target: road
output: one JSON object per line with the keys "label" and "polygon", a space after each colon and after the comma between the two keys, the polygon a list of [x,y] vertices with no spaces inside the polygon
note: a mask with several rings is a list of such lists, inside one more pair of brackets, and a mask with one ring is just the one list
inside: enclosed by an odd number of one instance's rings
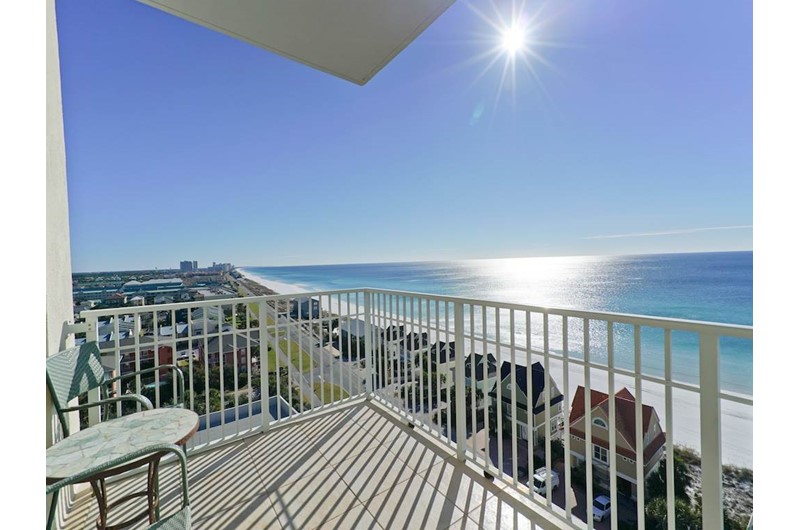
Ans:
{"label": "road", "polygon": [[[301,375],[298,370],[292,370],[292,378],[295,383],[303,388],[304,397],[310,393],[314,406],[321,405],[320,401],[312,390],[313,384],[321,380],[337,385],[350,395],[356,395],[365,391],[364,379],[365,375],[356,361],[345,361],[324,347],[322,339],[306,328],[301,328],[302,321],[296,319],[292,319],[285,315],[279,315],[275,308],[270,308],[273,321],[279,324],[289,324],[281,329],[287,330],[287,339],[296,343],[311,356],[316,365],[310,370],[305,370]],[[238,281],[226,273],[226,279],[239,287],[248,296],[255,296],[251,289],[246,286],[244,282]],[[279,351],[280,362],[285,365],[289,362],[286,352]],[[332,351],[338,351],[329,344]],[[272,337],[268,338],[272,345]]]}
{"label": "road", "polygon": [[[357,395],[365,391],[364,375],[358,367],[358,361],[344,361],[332,354],[330,350],[336,351],[331,345],[329,349],[321,346],[322,339],[312,332],[300,326],[301,322],[279,314],[273,309],[272,317],[279,326],[284,325],[281,329],[286,330],[286,338],[300,345],[301,349],[308,353],[314,361],[315,365],[311,370],[304,370],[302,377],[306,384],[311,381],[319,382],[321,376],[324,381],[339,386],[350,395]],[[285,361],[285,353],[281,360]]]}

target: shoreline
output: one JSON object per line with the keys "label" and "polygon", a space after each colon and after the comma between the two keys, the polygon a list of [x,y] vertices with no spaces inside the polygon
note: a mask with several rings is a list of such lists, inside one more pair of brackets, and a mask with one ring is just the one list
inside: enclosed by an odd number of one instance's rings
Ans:
{"label": "shoreline", "polygon": [[[753,407],[729,401],[722,401],[721,406],[722,440],[723,464],[753,469]],[[700,422],[699,395],[681,390],[675,389],[673,393],[673,443],[696,450],[700,450]],[[666,417],[665,394],[663,385],[642,381],[643,403],[654,407],[663,427],[666,431]],[[242,269],[236,269],[246,278],[280,294],[289,294],[311,292],[308,288],[266,279]],[[585,386],[584,369],[578,366],[569,366],[569,393],[573,394],[578,385]],[[608,375],[592,368],[590,377],[591,388],[607,392],[608,384]],[[558,387],[563,391],[563,370],[559,360],[551,358],[551,376]],[[633,381],[623,376],[616,376],[615,391],[627,386],[633,393],[634,388]],[[505,347],[501,346],[501,357],[509,358],[510,354]],[[340,313],[334,299],[330,310]],[[540,355],[532,354],[532,360],[544,361]],[[571,396],[565,396],[567,410],[572,400]],[[521,361],[519,353],[515,360]],[[481,353],[478,347],[475,353]]]}
{"label": "shoreline", "polygon": [[261,285],[266,288],[276,292],[278,294],[290,294],[310,292],[308,289],[298,285],[289,284],[267,279],[259,276],[251,272],[244,268],[236,268],[237,271],[245,278]]}

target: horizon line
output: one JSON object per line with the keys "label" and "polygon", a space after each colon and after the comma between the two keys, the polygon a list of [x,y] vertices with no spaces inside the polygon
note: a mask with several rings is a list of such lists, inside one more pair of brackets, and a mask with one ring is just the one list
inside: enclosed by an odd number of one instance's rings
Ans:
{"label": "horizon line", "polygon": [[[286,267],[302,267],[348,265],[371,265],[429,263],[443,263],[469,261],[523,259],[573,258],[610,257],[627,257],[646,256],[692,254],[709,254],[743,252],[753,252],[753,248],[748,249],[713,250],[701,251],[648,252],[615,254],[578,254],[510,256],[502,257],[482,257],[447,259],[428,259],[405,261],[392,260],[388,261],[362,262],[310,263],[289,265],[255,265],[251,264],[239,265],[234,265],[234,269],[242,269],[258,267],[269,267],[273,268]],[[164,268],[134,269],[129,269],[82,271],[73,271],[72,274],[111,273],[134,272],[171,271],[180,272],[179,268]]]}

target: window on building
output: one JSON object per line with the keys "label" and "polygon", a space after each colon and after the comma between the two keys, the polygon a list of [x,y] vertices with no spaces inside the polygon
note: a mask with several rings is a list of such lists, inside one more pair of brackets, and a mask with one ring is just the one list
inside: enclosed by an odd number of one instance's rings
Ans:
{"label": "window on building", "polygon": [[606,423],[603,419],[598,417],[599,418],[594,418],[592,422],[593,424],[602,428],[606,429],[608,428]]}
{"label": "window on building", "polygon": [[593,445],[593,455],[594,459],[605,464],[608,464],[608,453],[607,449],[597,445]]}
{"label": "window on building", "polygon": [[562,420],[560,416],[558,417],[551,418],[550,425],[551,429],[551,434],[555,434],[560,430],[561,426],[561,422]]}

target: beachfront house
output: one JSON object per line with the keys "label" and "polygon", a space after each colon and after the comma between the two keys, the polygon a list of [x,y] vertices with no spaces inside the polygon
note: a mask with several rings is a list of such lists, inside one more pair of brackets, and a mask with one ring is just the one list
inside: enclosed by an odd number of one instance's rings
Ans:
{"label": "beachfront house", "polygon": [[432,344],[430,348],[430,353],[432,362],[436,363],[436,371],[442,378],[443,385],[449,388],[454,380],[454,375],[456,360],[456,345],[455,341],[447,342],[439,341]]}
{"label": "beachfront house", "polygon": [[409,363],[409,366],[415,366],[422,362],[422,354],[429,352],[428,333],[418,333],[414,332],[407,335],[398,342],[390,343],[387,349],[390,353],[390,357],[405,363]]}
{"label": "beachfront house", "polygon": [[339,348],[342,358],[349,359],[353,359],[363,357],[366,351],[366,344],[367,324],[363,319],[355,318],[340,318],[338,324]]}
{"label": "beachfront house", "polygon": [[424,332],[420,333],[409,333],[400,343],[400,350],[408,354],[416,354],[422,351],[427,351],[428,343],[428,334]]}
{"label": "beachfront house", "polygon": [[471,390],[474,383],[477,398],[475,404],[476,408],[481,409],[486,405],[485,394],[496,382],[496,377],[497,365],[495,356],[491,353],[484,355],[474,353],[465,357],[465,386]]}
{"label": "beachfront house", "polygon": [[[619,492],[634,498],[637,492],[636,467],[636,441],[637,437],[636,422],[636,405],[634,397],[626,387],[615,394],[615,421],[617,488]],[[608,487],[610,479],[609,395],[592,389],[590,401],[591,434],[593,473],[604,486]],[[645,480],[656,468],[665,450],[666,436],[661,427],[658,415],[652,406],[642,404],[642,424],[641,439],[644,444],[644,463],[643,467]],[[569,425],[571,462],[573,466],[581,464],[586,459],[585,450],[585,388],[579,385],[572,400],[569,418]]]}
{"label": "beachfront house", "polygon": [[297,319],[318,319],[320,316],[320,304],[319,299],[305,297],[303,298],[295,299],[291,301],[289,314],[290,318]]}
{"label": "beachfront house", "polygon": [[[502,422],[504,433],[513,434],[514,414],[516,408],[516,437],[523,440],[531,440],[535,443],[544,435],[547,416],[544,408],[549,406],[550,414],[550,433],[556,435],[563,424],[562,404],[564,397],[552,377],[548,376],[550,393],[549,400],[545,396],[545,375],[543,367],[538,361],[530,366],[514,365],[513,370],[511,363],[504,361],[500,368],[500,393],[496,381],[487,394],[494,411],[502,410]],[[532,405],[531,422],[528,422],[528,410]],[[529,378],[530,376],[530,394],[528,394]]]}

